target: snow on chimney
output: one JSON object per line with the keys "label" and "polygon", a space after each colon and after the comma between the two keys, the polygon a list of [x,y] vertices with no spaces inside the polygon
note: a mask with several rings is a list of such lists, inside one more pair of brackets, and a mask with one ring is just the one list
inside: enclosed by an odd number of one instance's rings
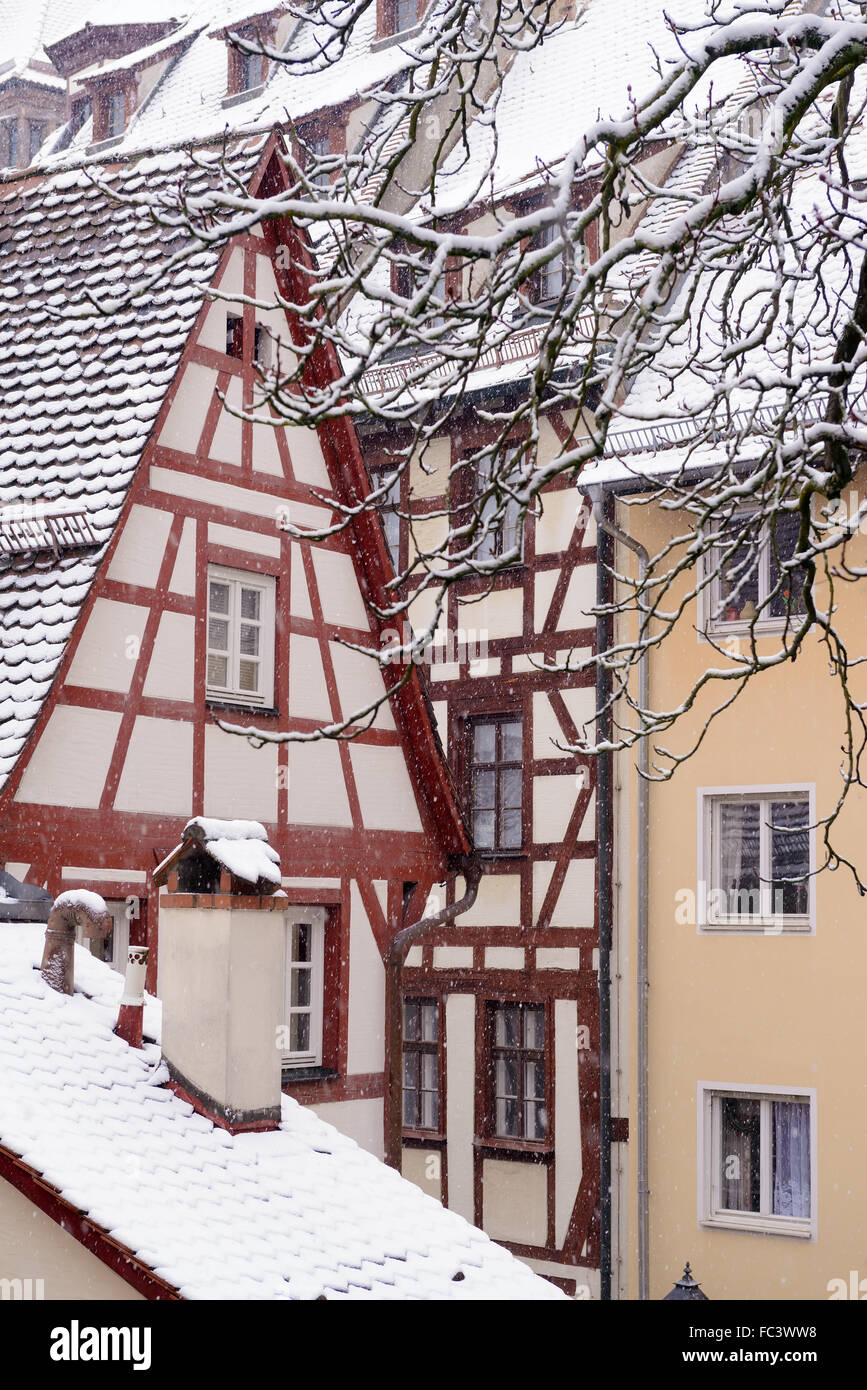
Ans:
{"label": "snow on chimney", "polygon": [[234,1132],[277,1128],[280,1122],[282,1053],[277,1041],[283,1020],[284,914],[288,899],[280,887],[280,862],[260,823],[197,818],[186,825],[182,842],[154,871],[154,882],[161,889],[159,912],[158,992],[163,1006],[162,1050],[174,1090],[217,1124]]}
{"label": "snow on chimney", "polygon": [[114,1032],[132,1047],[141,1049],[143,1032],[144,988],[148,956],[149,952],[146,946],[135,945],[129,947],[123,994],[121,998],[117,1021]]}
{"label": "snow on chimney", "polygon": [[46,925],[45,943],[41,964],[41,977],[52,989],[71,995],[74,991],[74,949],[76,928],[80,926],[85,938],[104,938],[112,929],[112,920],[104,901],[98,894],[85,890],[69,890],[56,897]]}

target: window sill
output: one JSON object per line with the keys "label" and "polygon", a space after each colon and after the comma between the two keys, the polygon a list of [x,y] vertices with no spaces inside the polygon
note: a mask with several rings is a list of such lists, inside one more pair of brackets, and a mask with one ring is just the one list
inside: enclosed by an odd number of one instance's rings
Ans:
{"label": "window sill", "polygon": [[222,108],[229,108],[262,95],[266,85],[263,83],[255,87],[244,90],[240,92],[228,95],[222,99],[221,104]]}
{"label": "window sill", "polygon": [[420,22],[410,28],[401,31],[397,33],[382,36],[372,41],[370,45],[370,53],[376,53],[416,37],[422,32],[424,23]]}
{"label": "window sill", "polygon": [[524,1159],[535,1162],[548,1162],[554,1159],[554,1145],[548,1141],[532,1141],[513,1139],[502,1137],[474,1138],[473,1143],[474,1149],[485,1157],[511,1159]]}
{"label": "window sill", "polygon": [[753,636],[757,639],[777,636],[788,628],[794,630],[804,615],[792,613],[787,620],[785,617],[754,621],[737,619],[729,621],[708,622],[698,633],[699,641],[709,641],[734,637]]}
{"label": "window sill", "polygon": [[803,918],[780,919],[771,918],[748,918],[735,920],[704,922],[699,924],[699,931],[704,934],[769,935],[779,936],[783,935],[806,936],[813,934],[813,924],[809,919]]}
{"label": "window sill", "polygon": [[246,714],[255,714],[261,717],[276,718],[279,714],[279,709],[275,707],[249,704],[222,699],[218,699],[206,694],[206,708],[219,711],[230,712],[238,712]]}
{"label": "window sill", "polygon": [[93,143],[87,147],[87,154],[89,155],[109,150],[120,145],[123,141],[125,132],[120,133],[122,134],[108,137],[102,140]]}
{"label": "window sill", "polygon": [[402,1133],[402,1143],[408,1147],[419,1148],[430,1148],[441,1149],[445,1147],[446,1137],[441,1132],[404,1129]]}
{"label": "window sill", "polygon": [[329,1081],[338,1079],[339,1075],[338,1071],[333,1068],[324,1066],[294,1066],[283,1064],[281,1076],[281,1088],[286,1088],[294,1083],[299,1084],[320,1081]]}
{"label": "window sill", "polygon": [[815,1236],[811,1220],[789,1220],[782,1218],[756,1217],[750,1220],[745,1214],[723,1213],[714,1216],[703,1218],[700,1224],[704,1228],[733,1231],[755,1235],[792,1237],[802,1239],[811,1239]]}
{"label": "window sill", "polygon": [[480,849],[476,848],[476,857],[481,860],[495,862],[503,860],[528,860],[530,856],[529,852],[520,848],[512,849]]}

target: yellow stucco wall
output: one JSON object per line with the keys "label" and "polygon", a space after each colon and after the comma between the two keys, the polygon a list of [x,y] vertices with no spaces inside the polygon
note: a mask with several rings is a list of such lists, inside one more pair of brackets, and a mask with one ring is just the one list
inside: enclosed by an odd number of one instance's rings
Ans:
{"label": "yellow stucco wall", "polygon": [[[720,720],[700,750],[669,782],[650,789],[649,1075],[650,1297],[659,1300],[670,1288],[688,1258],[710,1298],[826,1300],[829,1280],[867,1276],[867,1112],[864,1071],[867,1037],[867,908],[846,868],[816,878],[816,934],[800,936],[699,933],[695,924],[676,920],[683,890],[697,891],[698,787],[744,788],[797,783],[815,786],[817,816],[828,815],[837,800],[843,729],[840,691],[828,674],[827,653],[812,636],[797,661],[761,675]],[[698,1082],[815,1089],[817,1143],[814,1239],[708,1228],[698,1222]],[[630,1114],[630,1140],[615,1201],[620,1247],[614,1275],[624,1297],[636,1298],[635,1053],[635,752],[619,759],[621,796],[616,874],[617,928],[623,977],[615,1036],[624,1073],[621,1113]],[[651,706],[659,708],[676,705],[701,670],[724,663],[696,634],[694,608],[651,662]],[[867,876],[867,793],[855,790],[836,835],[839,848],[853,854]],[[867,653],[867,618],[862,587],[840,586],[838,620],[853,653]],[[672,523],[654,508],[619,506],[618,521],[654,552]],[[660,741],[673,748],[686,748],[709,707],[705,700],[697,713]],[[860,536],[850,546],[850,560],[867,564],[867,544]],[[618,548],[618,560],[629,573],[630,562]]]}

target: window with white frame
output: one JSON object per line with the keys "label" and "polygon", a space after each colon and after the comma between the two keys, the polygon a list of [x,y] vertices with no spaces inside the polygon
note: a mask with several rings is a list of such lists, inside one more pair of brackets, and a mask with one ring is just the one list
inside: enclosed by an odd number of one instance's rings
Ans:
{"label": "window with white frame", "polygon": [[208,571],[207,648],[207,697],[261,706],[273,704],[274,694],[273,668],[275,613],[275,580],[270,577],[233,571],[211,566]]}
{"label": "window with white frame", "polygon": [[[772,519],[762,520],[756,515],[751,525],[749,511],[737,514],[721,531],[721,538],[705,558],[711,579],[702,596],[704,609],[702,627],[709,632],[744,633],[778,630],[802,614],[803,570],[799,567],[787,571],[782,567],[796,553],[801,517],[796,513],[779,513]],[[725,541],[726,529],[732,538]]]}
{"label": "window with white frame", "polygon": [[699,895],[701,909],[700,922],[704,929],[810,931],[813,914],[812,891],[814,860],[811,795],[808,788],[702,793],[702,835],[701,856],[704,872]]}
{"label": "window with white frame", "polygon": [[323,1060],[324,968],[325,908],[312,907],[298,910],[287,916],[285,924],[285,992],[282,1065],[286,1069],[321,1065]]}
{"label": "window with white frame", "polygon": [[[564,250],[562,249],[538,270],[536,284],[538,303],[548,303],[559,298],[563,291],[565,283],[565,261]],[[538,249],[542,249],[554,243],[562,234],[561,229],[554,225],[548,225],[539,232],[534,244]]]}
{"label": "window with white frame", "polygon": [[111,965],[113,969],[121,973],[125,973],[128,960],[131,909],[139,906],[134,898],[122,900],[106,900],[106,907],[112,919],[112,927],[106,937],[85,938],[82,927],[76,927],[76,941],[88,948],[91,954]]}
{"label": "window with white frame", "polygon": [[811,1092],[749,1086],[726,1088],[701,1085],[700,1090],[701,1222],[721,1227],[809,1237],[813,1231],[815,1177],[814,1106]]}

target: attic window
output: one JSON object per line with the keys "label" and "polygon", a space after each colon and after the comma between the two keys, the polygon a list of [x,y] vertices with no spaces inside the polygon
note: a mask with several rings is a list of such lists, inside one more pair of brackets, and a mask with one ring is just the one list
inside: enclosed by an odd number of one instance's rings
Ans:
{"label": "attic window", "polygon": [[123,91],[115,91],[108,94],[106,105],[107,109],[107,119],[106,138],[113,138],[119,136],[123,133],[125,125],[125,97]]}
{"label": "attic window", "polygon": [[251,27],[227,31],[224,35],[227,41],[228,55],[228,84],[226,101],[231,102],[233,98],[239,100],[259,90],[266,82],[270,61],[264,53],[242,51],[232,39],[241,39],[250,44],[263,45],[273,44],[275,36],[273,26],[259,27]]}
{"label": "attic window", "polygon": [[377,9],[377,36],[381,38],[403,34],[414,29],[422,18],[427,7],[427,0],[378,0]]}
{"label": "attic window", "polygon": [[267,59],[262,54],[248,53],[240,53],[239,91],[248,91],[262,85],[265,79]]}
{"label": "attic window", "polygon": [[240,316],[228,314],[226,322],[226,355],[233,358],[243,359],[243,318]]}
{"label": "attic window", "polygon": [[71,118],[72,134],[77,133],[91,116],[93,108],[93,104],[91,98],[83,98],[72,101],[72,113]]}

